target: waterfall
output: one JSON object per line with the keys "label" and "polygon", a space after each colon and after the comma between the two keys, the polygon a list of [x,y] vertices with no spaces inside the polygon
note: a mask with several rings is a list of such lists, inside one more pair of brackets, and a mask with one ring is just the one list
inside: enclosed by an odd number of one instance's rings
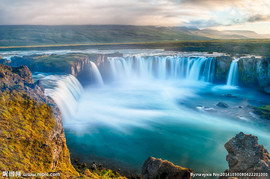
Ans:
{"label": "waterfall", "polygon": [[99,71],[99,70],[94,62],[90,61],[90,66],[91,70],[90,68],[91,81],[94,81],[94,83],[101,86],[104,85],[102,77]]}
{"label": "waterfall", "polygon": [[238,84],[238,63],[239,59],[238,58],[234,58],[230,65],[230,67],[227,80],[227,86],[237,86]]}
{"label": "waterfall", "polygon": [[206,61],[207,59],[204,57],[199,57],[201,58],[192,61],[192,66],[190,66],[190,70],[188,75],[187,73],[188,77],[188,79],[193,80],[199,80],[201,77],[201,73],[202,67]]}
{"label": "waterfall", "polygon": [[75,115],[78,101],[83,91],[83,89],[80,83],[74,76],[70,75],[69,75],[57,80],[56,82],[56,86],[52,89],[46,89],[46,95],[51,96],[60,109],[64,119],[67,120],[73,116]]}
{"label": "waterfall", "polygon": [[156,79],[160,80],[173,79],[185,79],[198,81],[199,80],[207,82],[212,82],[214,76],[215,68],[215,59],[211,57],[193,57],[171,56],[128,56],[126,57],[109,57],[110,69],[113,80],[128,80],[136,78],[153,80]]}

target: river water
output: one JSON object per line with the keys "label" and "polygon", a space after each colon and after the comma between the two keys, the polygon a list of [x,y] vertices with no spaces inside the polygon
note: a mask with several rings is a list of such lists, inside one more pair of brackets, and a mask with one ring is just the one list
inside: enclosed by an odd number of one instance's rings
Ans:
{"label": "river water", "polygon": [[[222,172],[228,168],[224,144],[238,133],[242,132],[259,136],[259,143],[270,149],[270,140],[269,121],[259,119],[247,105],[260,105],[269,103],[269,97],[253,90],[230,85],[216,85],[212,83],[214,70],[213,59],[205,56],[186,57],[168,56],[133,56],[109,58],[109,66],[110,78],[103,82],[102,73],[92,64],[92,68],[99,74],[91,74],[97,77],[96,83],[83,89],[75,78],[68,75],[44,74],[35,75],[47,83],[47,94],[52,96],[59,106],[64,117],[64,126],[69,150],[72,158],[78,159],[82,162],[90,163],[95,161],[111,168],[139,174],[144,161],[150,156],[165,159],[184,167],[191,168],[196,172]],[[223,108],[216,106],[220,101],[228,104],[229,108]]]}

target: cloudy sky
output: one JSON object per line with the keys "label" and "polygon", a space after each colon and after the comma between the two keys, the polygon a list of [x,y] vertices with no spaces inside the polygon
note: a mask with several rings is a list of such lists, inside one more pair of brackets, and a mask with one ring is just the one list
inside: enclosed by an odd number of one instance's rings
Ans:
{"label": "cloudy sky", "polygon": [[139,25],[181,26],[187,26],[201,28],[211,28],[219,30],[252,30],[258,33],[270,33],[270,0],[0,0],[0,24],[36,24],[53,25],[76,24],[116,24]]}

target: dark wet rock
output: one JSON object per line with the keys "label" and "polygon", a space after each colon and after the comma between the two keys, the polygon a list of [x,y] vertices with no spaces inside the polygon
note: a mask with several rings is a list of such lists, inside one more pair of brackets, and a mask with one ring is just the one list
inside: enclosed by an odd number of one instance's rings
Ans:
{"label": "dark wet rock", "polygon": [[95,163],[92,164],[90,169],[93,170],[97,170],[97,167]]}
{"label": "dark wet rock", "polygon": [[179,166],[177,166],[172,163],[165,160],[157,159],[153,157],[149,157],[144,163],[144,164],[142,168],[142,178],[145,179],[155,179],[159,178],[170,179],[190,179],[193,171],[192,169],[183,168]]}
{"label": "dark wet rock", "polygon": [[[0,92],[8,91],[12,92],[13,91],[21,92],[25,92],[35,100],[38,102],[44,102],[48,104],[54,104],[54,102],[49,98],[44,95],[44,92],[42,87],[41,84],[37,84],[33,83],[33,80],[32,75],[29,69],[25,66],[16,67],[12,67],[0,64],[0,73],[2,74],[0,80]],[[61,116],[60,112],[56,112],[57,116]],[[55,106],[57,105],[52,105]]]}
{"label": "dark wet rock", "polygon": [[100,164],[98,166],[99,171],[100,170],[104,167]]}
{"label": "dark wet rock", "polygon": [[215,105],[222,108],[228,108],[229,106],[229,105],[223,102],[220,102]]}
{"label": "dark wet rock", "polygon": [[[226,157],[229,167],[230,168],[224,172],[226,173],[268,173],[269,177],[270,175],[270,156],[268,152],[263,146],[258,144],[258,140],[257,136],[244,134],[245,133],[241,132],[238,134],[233,138],[225,144],[225,147],[228,152],[228,154]],[[263,179],[269,178],[267,177],[259,177]],[[251,176],[250,179],[252,178]],[[252,177],[255,178],[257,177]]]}
{"label": "dark wet rock", "polygon": [[226,94],[223,96],[230,98],[236,98],[238,97],[231,94]]}
{"label": "dark wet rock", "polygon": [[249,105],[245,106],[248,108],[253,108],[253,106]]}
{"label": "dark wet rock", "polygon": [[228,56],[219,56],[221,57],[216,57],[216,68],[214,80],[215,83],[224,83],[222,84],[226,83],[228,73],[230,66],[231,61],[233,60],[232,57]]}
{"label": "dark wet rock", "polygon": [[270,65],[270,59],[268,58],[258,58],[253,57],[249,58],[241,58],[238,63],[239,65],[239,84],[242,86],[251,87],[255,88],[254,87],[262,89],[262,90],[270,86],[270,71],[269,73]]}

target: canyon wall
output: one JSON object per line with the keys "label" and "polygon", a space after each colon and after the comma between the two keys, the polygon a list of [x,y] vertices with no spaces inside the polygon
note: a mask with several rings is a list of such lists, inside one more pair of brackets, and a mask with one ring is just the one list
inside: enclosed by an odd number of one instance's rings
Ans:
{"label": "canyon wall", "polygon": [[270,93],[269,89],[270,85],[270,59],[262,58],[258,58],[252,57],[250,58],[241,58],[238,63],[239,63],[239,77],[240,81],[239,82],[241,86],[250,87],[254,87],[254,86],[258,87],[268,93]]}
{"label": "canyon wall", "polygon": [[[270,94],[270,59],[268,58],[243,57],[239,59],[238,64],[238,68],[239,86],[246,87],[256,88],[260,90]],[[220,83],[225,84],[226,82],[230,66],[230,64],[233,59],[232,57],[226,56],[222,56],[220,57],[216,57],[216,72],[214,82],[216,83]]]}
{"label": "canyon wall", "polygon": [[219,56],[215,58],[216,60],[215,72],[214,79],[214,83],[221,84],[226,84],[227,79],[230,66],[230,64],[233,59],[232,57],[228,56]]}
{"label": "canyon wall", "polygon": [[[22,65],[27,65],[32,72],[61,73],[71,74],[78,78],[78,79],[83,85],[87,85],[91,80],[89,74],[91,70],[91,61],[95,63],[98,67],[105,81],[109,78],[110,74],[108,69],[110,64],[107,57],[122,57],[124,54],[116,53],[111,54],[76,54],[54,55],[33,56],[19,57],[13,57],[11,61],[5,60],[4,59],[0,60],[0,63],[14,67]],[[246,57],[242,57],[238,62],[239,86],[256,88],[267,93],[270,93],[270,58]],[[226,84],[230,67],[231,62],[234,58],[229,56],[224,55],[215,57],[215,65],[214,78],[213,82],[216,84]]]}

